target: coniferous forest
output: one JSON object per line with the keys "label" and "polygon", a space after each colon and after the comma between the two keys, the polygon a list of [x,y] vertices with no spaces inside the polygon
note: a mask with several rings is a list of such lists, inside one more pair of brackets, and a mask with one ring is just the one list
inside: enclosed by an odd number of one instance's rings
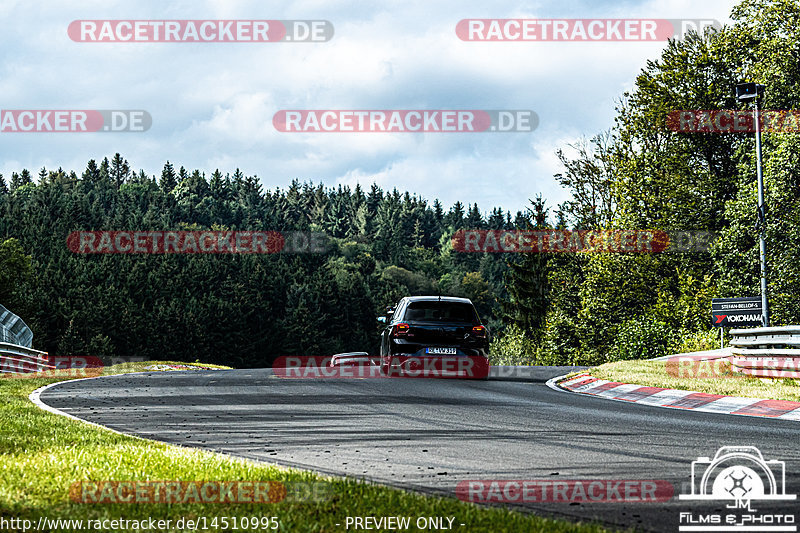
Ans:
{"label": "coniferous forest", "polygon": [[[372,350],[377,341],[377,315],[406,294],[451,294],[472,298],[487,322],[500,326],[497,296],[502,293],[505,262],[502,257],[453,252],[449,237],[459,228],[506,228],[527,223],[524,214],[511,215],[498,208],[485,220],[476,204],[467,208],[458,203],[445,210],[437,200],[430,203],[406,192],[340,187],[335,189],[295,181],[285,189],[264,192],[257,177],[215,172],[210,176],[165,164],[160,177],[132,173],[128,162],[117,153],[111,160],[89,161],[81,175],[43,169],[35,180],[24,170],[0,184],[4,260],[8,272],[3,297],[34,331],[36,346],[56,353],[135,356],[157,359],[186,359],[241,365],[266,365],[279,354],[329,354],[351,350]],[[67,247],[67,235],[76,230],[201,230],[315,231],[329,236],[325,253],[231,254],[75,254]]]}

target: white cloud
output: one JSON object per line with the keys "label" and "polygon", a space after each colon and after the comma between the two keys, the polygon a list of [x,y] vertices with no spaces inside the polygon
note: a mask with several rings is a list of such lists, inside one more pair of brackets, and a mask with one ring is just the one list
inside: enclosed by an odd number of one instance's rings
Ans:
{"label": "white cloud", "polygon": [[[1,36],[0,91],[3,109],[91,108],[108,109],[148,109],[154,126],[145,134],[1,134],[6,156],[0,163],[0,173],[59,166],[81,173],[87,160],[121,153],[136,167],[157,175],[166,159],[190,169],[233,171],[237,167],[260,176],[267,188],[284,187],[294,178],[320,180],[330,185],[377,182],[387,188],[406,189],[430,199],[440,197],[445,204],[478,202],[485,211],[496,205],[513,210],[526,208],[529,198],[541,191],[553,206],[566,198],[551,176],[561,169],[553,152],[567,143],[599,133],[612,125],[615,101],[649,59],[657,58],[665,43],[481,43],[460,41],[454,27],[462,17],[713,18],[725,22],[735,0],[711,0],[700,6],[689,0],[563,3],[395,0],[378,3],[312,0],[277,2],[208,0],[175,2],[77,1],[56,3],[7,1],[0,6],[6,32]],[[176,19],[180,18],[327,19],[335,25],[335,36],[329,43],[215,44],[91,44],[70,42],[65,29],[73,19]],[[275,132],[271,118],[278,109],[534,109],[542,121],[534,133],[504,134],[290,134]]]}

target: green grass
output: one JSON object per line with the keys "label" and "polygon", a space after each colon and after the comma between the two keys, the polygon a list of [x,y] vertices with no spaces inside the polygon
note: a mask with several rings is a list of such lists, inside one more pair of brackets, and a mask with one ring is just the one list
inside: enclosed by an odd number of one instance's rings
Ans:
{"label": "green grass", "polygon": [[[0,519],[27,519],[36,523],[41,516],[51,519],[170,519],[206,517],[278,517],[281,531],[314,532],[343,532],[346,516],[408,516],[412,517],[453,516],[458,532],[605,532],[601,526],[558,521],[498,508],[481,507],[452,498],[432,497],[343,478],[332,478],[308,472],[238,459],[214,453],[133,438],[41,410],[27,399],[32,390],[65,378],[3,378],[0,383]],[[273,504],[173,504],[75,503],[69,497],[70,487],[77,481],[131,481],[205,480],[212,481],[275,481],[293,486],[298,483],[322,483],[327,489],[327,497],[316,501],[289,498]],[[110,373],[140,371],[149,363],[135,363],[110,369]],[[156,531],[182,531],[173,527]],[[64,528],[52,531],[70,531],[75,529]],[[219,526],[208,530],[226,530]],[[132,531],[112,528],[106,530]]]}
{"label": "green grass", "polygon": [[698,376],[708,375],[713,377],[679,377],[679,373],[673,365],[668,373],[666,361],[640,360],[607,363],[590,370],[591,375],[600,379],[656,387],[686,390],[715,394],[753,398],[800,401],[800,386],[797,379],[764,379],[745,376],[727,371],[709,370],[705,372],[701,371],[691,374]]}

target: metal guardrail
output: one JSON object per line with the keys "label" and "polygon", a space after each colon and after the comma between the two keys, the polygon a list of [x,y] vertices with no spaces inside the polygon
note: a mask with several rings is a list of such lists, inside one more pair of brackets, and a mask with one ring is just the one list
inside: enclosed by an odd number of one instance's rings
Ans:
{"label": "metal guardrail", "polygon": [[742,329],[731,329],[732,340],[730,342],[732,355],[730,359],[733,370],[756,377],[800,379],[800,326],[777,327]]}
{"label": "metal guardrail", "polygon": [[0,373],[27,373],[51,370],[56,367],[47,359],[47,353],[32,349],[33,333],[21,318],[0,304]]}
{"label": "metal guardrail", "polygon": [[0,342],[13,344],[29,348],[32,348],[33,333],[21,318],[13,313],[0,304]]}
{"label": "metal guardrail", "polygon": [[31,348],[14,344],[4,342],[0,342],[0,373],[25,373],[46,371],[55,369],[55,367],[47,358],[47,352],[38,351]]}

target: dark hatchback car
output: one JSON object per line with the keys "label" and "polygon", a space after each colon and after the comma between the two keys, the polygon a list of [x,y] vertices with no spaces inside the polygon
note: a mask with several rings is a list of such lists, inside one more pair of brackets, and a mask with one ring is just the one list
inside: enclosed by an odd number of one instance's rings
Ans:
{"label": "dark hatchback car", "polygon": [[381,369],[388,374],[394,368],[409,370],[409,364],[436,369],[435,375],[450,374],[454,377],[470,377],[485,378],[488,370],[489,331],[482,323],[471,301],[465,298],[430,296],[417,296],[402,298],[395,308],[379,319],[386,324],[382,332],[380,349]]}

